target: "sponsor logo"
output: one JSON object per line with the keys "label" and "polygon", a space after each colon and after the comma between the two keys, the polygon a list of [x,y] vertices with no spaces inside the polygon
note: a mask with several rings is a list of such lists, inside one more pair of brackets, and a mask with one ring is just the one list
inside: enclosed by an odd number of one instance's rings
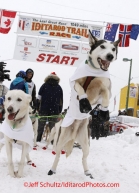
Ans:
{"label": "sponsor logo", "polygon": [[92,30],[92,35],[98,38],[100,38],[100,30]]}
{"label": "sponsor logo", "polygon": [[46,40],[47,45],[48,44],[51,44],[51,40]]}
{"label": "sponsor logo", "polygon": [[45,40],[41,39],[40,42],[39,48],[41,49],[50,50],[57,50],[58,45],[58,41],[54,41],[49,39]]}
{"label": "sponsor logo", "polygon": [[48,33],[46,32],[40,32],[42,31],[38,32],[42,35],[48,35]]}
{"label": "sponsor logo", "polygon": [[32,44],[32,42],[25,41],[27,40],[25,39],[21,40],[24,42],[24,45],[29,46],[33,45]]}
{"label": "sponsor logo", "polygon": [[22,56],[22,59],[25,60],[28,58],[28,55],[25,51]]}
{"label": "sponsor logo", "polygon": [[74,45],[68,44],[62,44],[62,49],[71,50],[78,50],[79,48],[79,47]]}
{"label": "sponsor logo", "polygon": [[35,49],[37,42],[37,38],[27,37],[23,36],[19,36],[17,40],[17,44],[18,46],[29,47],[34,47]]}
{"label": "sponsor logo", "polygon": [[90,51],[90,48],[84,47],[82,47],[82,50],[87,52]]}
{"label": "sponsor logo", "polygon": [[80,36],[72,36],[72,38],[79,39],[82,37]]}
{"label": "sponsor logo", "polygon": [[28,51],[28,47],[24,47],[24,51]]}

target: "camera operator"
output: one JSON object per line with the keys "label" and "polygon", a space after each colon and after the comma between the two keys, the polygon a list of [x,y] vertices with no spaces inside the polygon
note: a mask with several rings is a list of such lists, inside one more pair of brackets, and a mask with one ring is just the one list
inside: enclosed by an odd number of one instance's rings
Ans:
{"label": "camera operator", "polygon": [[1,124],[4,119],[4,110],[3,103],[5,96],[8,91],[8,89],[3,83],[4,79],[6,79],[10,80],[10,78],[9,74],[4,74],[11,71],[8,70],[4,70],[4,66],[6,66],[4,62],[0,62],[0,122]]}

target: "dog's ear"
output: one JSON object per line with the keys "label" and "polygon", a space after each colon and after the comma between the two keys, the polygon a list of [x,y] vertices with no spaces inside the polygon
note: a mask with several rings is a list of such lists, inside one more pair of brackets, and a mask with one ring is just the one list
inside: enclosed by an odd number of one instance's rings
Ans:
{"label": "dog's ear", "polygon": [[98,40],[95,36],[93,36],[89,28],[89,43],[90,47],[95,44]]}
{"label": "dog's ear", "polygon": [[117,47],[121,40],[121,36],[118,40],[113,43],[115,47],[116,46]]}

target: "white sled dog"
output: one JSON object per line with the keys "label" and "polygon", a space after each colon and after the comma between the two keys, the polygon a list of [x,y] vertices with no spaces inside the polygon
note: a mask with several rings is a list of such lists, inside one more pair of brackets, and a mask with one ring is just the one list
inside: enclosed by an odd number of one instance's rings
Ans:
{"label": "white sled dog", "polygon": [[[4,122],[3,122],[0,130],[4,135],[4,141],[6,146],[6,150],[8,159],[8,166],[9,174],[13,177],[17,177],[19,178],[23,176],[23,170],[25,162],[25,156],[29,162],[30,160],[28,151],[33,148],[33,129],[31,120],[29,116],[29,104],[31,100],[31,96],[27,94],[20,90],[10,90],[12,91],[8,91],[5,97],[4,107],[5,109],[5,118]],[[12,145],[16,145],[20,148],[22,149],[22,153],[20,162],[19,163],[18,171],[14,173],[14,167],[12,159]]]}
{"label": "white sled dog", "polygon": [[56,171],[61,151],[64,148],[67,158],[71,154],[73,147],[75,141],[81,145],[83,153],[82,162],[85,175],[90,176],[90,178],[93,178],[88,168],[87,163],[87,157],[89,153],[89,149],[88,130],[87,126],[88,124],[88,119],[91,115],[92,110],[97,104],[101,104],[100,109],[100,115],[99,115],[102,120],[106,119],[109,113],[108,110],[109,101],[111,90],[111,85],[110,78],[108,70],[110,63],[117,59],[117,50],[118,44],[120,40],[113,42],[109,42],[105,40],[99,40],[95,37],[89,32],[89,41],[90,49],[87,60],[82,63],[76,70],[74,74],[70,79],[71,90],[71,94],[69,108],[65,117],[61,125],[61,131],[58,142],[56,148],[56,156],[53,164],[51,169],[49,170],[48,175],[51,175],[57,172]]}

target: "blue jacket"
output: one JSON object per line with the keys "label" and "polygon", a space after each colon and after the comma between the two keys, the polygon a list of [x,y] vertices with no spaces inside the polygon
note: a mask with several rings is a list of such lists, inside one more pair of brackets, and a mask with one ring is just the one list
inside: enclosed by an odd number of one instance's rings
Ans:
{"label": "blue jacket", "polygon": [[15,89],[24,91],[24,92],[28,94],[29,93],[28,90],[28,85],[23,78],[19,77],[18,77],[16,78],[12,81],[12,82],[10,86],[10,90],[15,90]]}

